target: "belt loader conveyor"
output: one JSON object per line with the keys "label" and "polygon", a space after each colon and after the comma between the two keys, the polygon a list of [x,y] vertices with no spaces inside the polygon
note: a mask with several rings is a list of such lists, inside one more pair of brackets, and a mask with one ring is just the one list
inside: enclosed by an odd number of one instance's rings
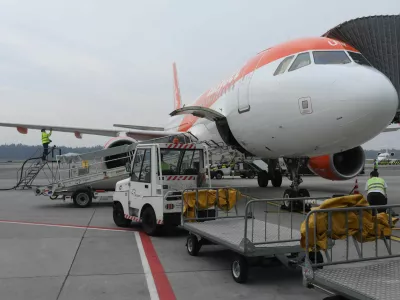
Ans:
{"label": "belt loader conveyor", "polygon": [[171,141],[176,137],[183,143],[189,143],[194,140],[193,136],[189,134],[184,133],[179,135],[174,135],[115,147],[87,153],[83,154],[61,155],[57,155],[56,159],[58,167],[56,176],[57,180],[50,185],[39,187],[35,190],[35,195],[43,195],[48,196],[53,200],[61,196],[65,200],[71,198],[76,206],[81,207],[86,207],[91,205],[92,199],[98,196],[106,197],[112,201],[112,197],[115,190],[115,186],[117,182],[128,177],[127,164],[130,165],[131,159],[137,146],[144,143],[165,143]]}

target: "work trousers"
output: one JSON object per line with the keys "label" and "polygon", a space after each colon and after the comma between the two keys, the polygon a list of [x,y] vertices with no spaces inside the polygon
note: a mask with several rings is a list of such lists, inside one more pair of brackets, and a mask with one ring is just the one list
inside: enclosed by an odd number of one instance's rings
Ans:
{"label": "work trousers", "polygon": [[43,149],[42,160],[45,160],[48,154],[48,149],[49,143],[44,143],[43,145]]}
{"label": "work trousers", "polygon": [[[368,201],[370,205],[387,205],[387,199],[382,193],[378,192],[369,192],[367,196],[367,201]],[[377,209],[378,213],[387,211],[384,209]],[[373,215],[375,215],[375,209],[373,212]]]}

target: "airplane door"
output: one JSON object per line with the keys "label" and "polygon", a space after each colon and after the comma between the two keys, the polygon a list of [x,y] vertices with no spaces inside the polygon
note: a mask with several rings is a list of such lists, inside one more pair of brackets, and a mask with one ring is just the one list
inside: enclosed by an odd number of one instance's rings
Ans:
{"label": "airplane door", "polygon": [[253,72],[248,74],[239,81],[238,94],[238,111],[239,113],[243,113],[249,111],[250,109],[249,89],[251,80],[253,73]]}
{"label": "airplane door", "polygon": [[239,114],[242,113],[246,112],[250,110],[250,91],[251,81],[255,71],[257,69],[258,65],[265,54],[265,52],[258,60],[255,65],[253,71],[244,76],[240,81],[239,79],[238,96],[238,110]]}
{"label": "airplane door", "polygon": [[132,168],[131,179],[129,191],[129,200],[131,200],[132,206],[138,208],[145,204],[146,200],[145,198],[152,196],[151,168],[151,148],[141,148],[136,150],[134,161]]}

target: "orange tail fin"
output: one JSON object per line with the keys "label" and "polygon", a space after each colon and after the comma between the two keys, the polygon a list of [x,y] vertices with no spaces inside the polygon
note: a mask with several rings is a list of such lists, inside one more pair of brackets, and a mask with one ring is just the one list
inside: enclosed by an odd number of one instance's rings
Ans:
{"label": "orange tail fin", "polygon": [[174,88],[174,108],[175,110],[181,108],[181,97],[180,92],[178,79],[176,65],[174,61],[173,66],[173,70]]}

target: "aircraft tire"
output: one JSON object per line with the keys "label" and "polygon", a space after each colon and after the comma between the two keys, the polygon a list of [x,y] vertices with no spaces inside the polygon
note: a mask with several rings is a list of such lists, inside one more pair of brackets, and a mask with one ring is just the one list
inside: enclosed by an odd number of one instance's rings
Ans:
{"label": "aircraft tire", "polygon": [[[284,191],[283,198],[296,198],[297,196],[297,194],[295,190],[291,189],[287,189]],[[281,208],[290,211],[292,210],[292,207],[294,203],[294,201],[287,201],[283,200],[282,203]]]}
{"label": "aircraft tire", "polygon": [[258,183],[259,187],[267,187],[268,185],[269,180],[268,177],[268,173],[264,171],[260,172],[259,171],[257,178]]}
{"label": "aircraft tire", "polygon": [[283,178],[282,179],[282,175],[280,171],[276,171],[275,170],[274,175],[271,179],[271,184],[272,182],[273,187],[281,187]]}

